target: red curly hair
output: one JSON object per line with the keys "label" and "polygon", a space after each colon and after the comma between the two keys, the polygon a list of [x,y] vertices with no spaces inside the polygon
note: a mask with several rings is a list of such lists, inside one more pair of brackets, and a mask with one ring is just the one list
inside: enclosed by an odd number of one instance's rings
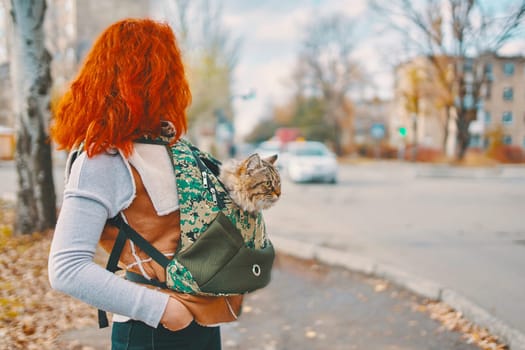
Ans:
{"label": "red curly hair", "polygon": [[51,127],[51,135],[60,148],[69,150],[84,142],[87,153],[90,157],[103,152],[112,147],[119,148],[127,157],[131,154],[134,140],[143,136],[158,137],[161,131],[161,121],[170,121],[175,128],[174,143],[187,130],[186,109],[191,101],[191,93],[186,79],[180,51],[173,32],[168,25],[148,19],[125,19],[110,26],[98,38],[87,57],[78,75],[58,104]]}

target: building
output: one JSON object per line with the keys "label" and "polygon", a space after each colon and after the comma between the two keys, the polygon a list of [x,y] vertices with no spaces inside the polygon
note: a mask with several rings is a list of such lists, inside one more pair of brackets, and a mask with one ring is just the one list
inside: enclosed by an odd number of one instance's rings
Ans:
{"label": "building", "polygon": [[[456,100],[442,82],[451,82],[455,61],[452,57],[440,57],[439,59],[445,79],[438,79],[436,71],[427,57],[417,57],[396,67],[395,78],[393,113],[390,123],[390,140],[393,145],[410,144],[416,142],[420,145],[438,149],[444,149],[448,155],[454,155],[456,130],[454,108]],[[525,56],[506,57],[488,53],[473,60],[466,60],[463,69],[467,77],[466,82],[471,83],[476,69],[485,69],[485,81],[480,90],[481,100],[477,107],[476,120],[472,121],[469,128],[471,135],[470,147],[484,148],[488,146],[487,132],[498,127],[503,127],[505,133],[503,143],[525,147]],[[464,103],[472,103],[472,87],[467,84],[467,94]],[[444,141],[446,132],[449,136],[445,145]]]}
{"label": "building", "polygon": [[[395,72],[394,98],[392,105],[392,114],[389,125],[390,142],[399,148],[416,143],[421,146],[439,149],[446,149],[448,154],[453,154],[454,142],[454,137],[450,136],[446,145],[444,144],[446,130],[451,135],[455,132],[455,126],[451,117],[447,123],[447,107],[452,103],[451,99],[443,85],[437,84],[436,70],[432,66],[427,57],[417,57],[409,61],[397,66]],[[446,69],[451,69],[453,63],[451,59],[444,57],[440,57],[439,62]],[[449,106],[448,111],[452,111]]]}
{"label": "building", "polygon": [[490,55],[483,58],[488,81],[482,92],[483,101],[478,114],[478,119],[473,126],[475,132],[472,139],[473,146],[484,147],[488,147],[488,139],[484,136],[486,132],[499,127],[503,128],[504,135],[502,140],[504,144],[520,146],[525,149],[525,56],[506,57]]}

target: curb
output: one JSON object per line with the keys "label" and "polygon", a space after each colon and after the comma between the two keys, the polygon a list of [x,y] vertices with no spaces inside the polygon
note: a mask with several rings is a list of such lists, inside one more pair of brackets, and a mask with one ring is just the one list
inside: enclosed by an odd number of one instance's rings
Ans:
{"label": "curb", "polygon": [[487,329],[507,344],[511,350],[525,350],[525,334],[520,331],[509,326],[486,310],[454,290],[442,286],[433,281],[417,277],[390,265],[379,263],[365,257],[325,247],[318,247],[313,244],[277,236],[272,236],[272,242],[277,251],[302,259],[313,259],[328,265],[342,267],[354,271],[383,278],[426,298],[437,301],[441,301],[465,315],[467,319],[476,324]]}
{"label": "curb", "polygon": [[525,179],[525,166],[510,166],[500,165],[493,167],[479,167],[481,168],[445,166],[433,165],[435,166],[422,166],[415,171],[415,177],[424,178],[445,178],[468,179],[472,179],[476,180],[483,179],[522,180]]}

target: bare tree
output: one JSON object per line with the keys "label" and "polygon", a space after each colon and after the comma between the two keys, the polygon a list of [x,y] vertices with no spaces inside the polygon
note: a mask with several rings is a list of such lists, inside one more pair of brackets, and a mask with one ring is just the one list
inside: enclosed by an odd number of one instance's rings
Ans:
{"label": "bare tree", "polygon": [[179,42],[182,47],[184,52],[187,48],[189,41],[190,30],[189,19],[190,0],[175,0],[167,3],[170,13],[175,13],[175,20],[171,22],[176,28],[177,33]]}
{"label": "bare tree", "polygon": [[[524,30],[525,10],[525,0],[499,5],[506,10],[503,15],[488,7],[490,4],[477,0],[427,0],[423,1],[405,0],[392,0],[387,2],[375,0],[372,5],[378,13],[388,18],[391,27],[401,33],[405,42],[409,42],[415,54],[426,56],[438,73],[436,76],[440,79],[441,86],[447,88],[453,97],[453,105],[446,103],[447,115],[450,119],[450,111],[454,110],[457,133],[456,157],[462,160],[468,147],[470,139],[469,128],[471,122],[476,119],[477,109],[481,101],[480,91],[486,80],[483,55],[487,53],[496,53],[505,44],[512,40]],[[448,68],[444,58],[453,60],[452,73]]]}
{"label": "bare tree", "polygon": [[56,200],[52,172],[52,166],[51,147],[48,135],[49,109],[49,92],[52,82],[50,71],[51,56],[44,46],[44,36],[43,25],[46,8],[46,0],[11,0],[11,14],[13,26],[11,73],[14,90],[14,108],[16,119],[15,127],[17,136],[16,149],[16,165],[18,176],[18,187],[15,231],[19,233],[31,233],[37,231],[41,231],[54,227],[56,220]]}
{"label": "bare tree", "polygon": [[343,140],[345,136],[350,139],[347,143],[353,143],[352,137],[353,131],[350,123],[345,123],[347,119],[352,117],[352,111],[348,95],[351,90],[361,78],[361,70],[352,56],[355,47],[356,39],[354,35],[354,24],[346,17],[339,15],[325,16],[313,21],[307,26],[305,38],[302,45],[297,68],[294,74],[294,79],[301,94],[318,96],[322,98],[325,106],[325,119],[333,128],[336,153],[341,154],[343,150]]}
{"label": "bare tree", "polygon": [[421,116],[421,101],[425,98],[424,79],[424,73],[417,67],[408,67],[405,73],[406,75],[406,80],[407,84],[403,88],[401,92],[401,96],[403,100],[405,109],[408,113],[411,119],[412,125],[412,161],[416,161],[418,149],[418,121]]}
{"label": "bare tree", "polygon": [[452,118],[455,102],[454,90],[455,82],[454,78],[455,66],[453,60],[448,57],[440,57],[434,59],[433,65],[429,66],[428,76],[430,78],[428,82],[430,86],[427,86],[427,96],[433,100],[434,107],[443,112],[440,116],[443,133],[442,144],[442,149],[444,153],[446,153],[450,130],[449,129],[450,122]]}
{"label": "bare tree", "polygon": [[220,4],[206,0],[197,1],[179,0],[168,1],[168,10],[172,15],[172,22],[184,50],[193,97],[192,105],[188,112],[189,123],[193,126],[200,122],[213,119],[215,110],[222,109],[227,115],[231,115],[231,99],[232,95],[231,88],[233,71],[237,63],[240,44],[240,40],[232,35],[222,24],[222,8]]}

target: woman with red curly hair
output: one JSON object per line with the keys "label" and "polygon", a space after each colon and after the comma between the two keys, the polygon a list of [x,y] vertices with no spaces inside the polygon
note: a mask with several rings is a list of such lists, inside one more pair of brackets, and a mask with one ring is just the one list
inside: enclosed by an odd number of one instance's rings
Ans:
{"label": "woman with red curly hair", "polygon": [[180,234],[178,198],[172,163],[164,145],[137,141],[162,139],[167,144],[174,144],[186,131],[185,110],[192,99],[182,60],[173,32],[168,25],[145,19],[126,19],[112,25],[98,38],[75,79],[57,107],[51,129],[52,138],[62,149],[83,149],[74,161],[70,160],[63,201],[49,256],[49,276],[52,287],[113,314],[112,349],[221,349],[219,324],[235,320],[240,312],[242,296],[224,297],[206,297],[183,294],[154,286],[165,282],[165,270],[128,239],[120,256],[120,263],[127,271],[141,276],[143,283],[136,283],[119,277],[97,265],[93,260],[98,242],[108,252],[114,246],[118,229],[108,224],[108,219],[120,215],[145,238],[169,258],[176,250]]}

